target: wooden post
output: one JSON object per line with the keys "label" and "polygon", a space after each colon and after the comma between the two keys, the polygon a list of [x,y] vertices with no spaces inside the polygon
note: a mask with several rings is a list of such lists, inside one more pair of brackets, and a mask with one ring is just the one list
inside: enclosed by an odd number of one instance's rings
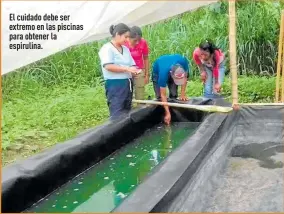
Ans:
{"label": "wooden post", "polygon": [[[282,43],[282,56],[281,60],[282,66],[282,74],[281,89],[282,89],[281,92],[281,102],[284,103],[284,42],[283,44],[284,40],[283,42],[284,38],[284,34],[282,37],[283,38]],[[283,23],[284,25],[284,22]]]}
{"label": "wooden post", "polygon": [[[281,62],[283,65],[283,57],[282,59],[283,51],[282,53],[283,49],[284,45],[283,46],[284,30],[284,9],[281,14],[280,27],[279,39],[278,50],[278,59],[277,68],[276,85],[275,98],[275,102],[279,102],[280,100],[279,95],[280,89],[279,85],[280,81],[281,67]],[[282,70],[282,98],[283,96],[283,68]]]}
{"label": "wooden post", "polygon": [[236,48],[236,17],[235,4],[235,0],[229,0],[229,44],[230,64],[231,79],[232,89],[232,99],[233,105],[236,105],[238,102],[238,86],[237,79],[238,81],[237,71],[237,67]]}

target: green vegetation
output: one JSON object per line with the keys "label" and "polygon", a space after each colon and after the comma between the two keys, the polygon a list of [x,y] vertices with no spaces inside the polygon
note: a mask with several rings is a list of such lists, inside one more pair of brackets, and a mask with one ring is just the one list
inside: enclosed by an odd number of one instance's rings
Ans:
{"label": "green vegetation", "polygon": [[[73,137],[84,130],[102,123],[108,118],[108,112],[99,62],[97,53],[104,41],[100,41],[71,48],[63,52],[56,54],[38,62],[4,76],[2,80],[3,104],[2,141],[2,166],[22,157],[28,156],[45,148]],[[237,28],[238,38],[237,43],[240,78],[239,79],[239,90],[240,102],[272,102],[275,88],[275,78],[279,29],[280,9],[284,9],[284,4],[277,1],[251,1],[249,2],[239,2],[237,6],[238,22]],[[193,50],[202,39],[210,38],[228,54],[228,18],[227,3],[221,2],[200,9],[192,13],[187,13],[153,25],[143,27],[144,37],[148,40],[151,50],[150,62],[162,54],[173,53],[182,53],[191,59]],[[202,92],[202,86],[198,78],[197,67],[191,62],[193,71],[188,90],[189,96],[200,96]],[[230,80],[228,75],[222,92],[230,99]],[[147,87],[148,95],[153,95],[152,87],[150,83]]]}

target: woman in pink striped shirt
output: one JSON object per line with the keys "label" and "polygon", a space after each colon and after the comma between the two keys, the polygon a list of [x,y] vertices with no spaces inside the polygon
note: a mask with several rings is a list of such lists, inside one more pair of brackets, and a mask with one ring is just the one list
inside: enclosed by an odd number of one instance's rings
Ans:
{"label": "woman in pink striped shirt", "polygon": [[224,80],[225,72],[226,69],[225,64],[225,56],[220,49],[216,48],[214,44],[213,43],[206,40],[206,41],[200,44],[199,47],[194,50],[193,54],[193,58],[199,69],[201,75],[201,79],[204,85],[204,92],[203,96],[207,98],[213,98],[217,96],[215,95],[221,91],[221,86]]}

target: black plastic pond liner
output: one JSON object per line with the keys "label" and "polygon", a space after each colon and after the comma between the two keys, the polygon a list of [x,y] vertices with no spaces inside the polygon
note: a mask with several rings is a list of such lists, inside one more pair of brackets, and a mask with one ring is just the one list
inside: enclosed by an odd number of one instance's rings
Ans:
{"label": "black plastic pond liner", "polygon": [[[243,107],[240,111],[227,114],[209,114],[199,111],[177,108],[171,108],[173,121],[180,122],[202,122],[196,132],[174,151],[160,164],[146,178],[113,212],[179,212],[204,211],[208,210],[207,204],[210,200],[209,195],[214,194],[215,180],[221,180],[219,174],[226,165],[228,157],[234,148],[234,155],[238,155],[238,145],[244,145],[248,143],[262,143],[269,146],[269,141],[278,146],[283,144],[283,131],[284,107],[258,106],[256,107]],[[107,122],[97,128],[88,130],[69,141],[59,144],[44,152],[6,167],[2,171],[2,212],[21,212],[91,166],[97,163],[139,136],[145,131],[163,120],[163,109],[160,105],[136,109],[127,117],[120,121]],[[197,98],[189,100],[189,104],[194,104],[230,106],[230,104],[221,99],[210,100]],[[253,211],[276,211],[284,209],[276,203],[274,208],[269,209],[264,205]],[[280,183],[279,189],[283,187]]]}
{"label": "black plastic pond liner", "polygon": [[[66,142],[58,144],[43,152],[26,159],[4,167],[2,171],[2,212],[21,212],[59,187],[86,169],[100,161],[142,134],[148,129],[161,122],[163,118],[164,111],[162,107],[158,106],[152,106],[150,107],[143,107],[132,111],[127,117],[117,121],[109,121],[102,125],[94,129],[90,129],[79,135],[75,138]],[[181,109],[172,109],[172,121],[182,121],[201,122],[206,115],[204,112]],[[189,101],[192,104],[200,105],[205,103],[212,104],[212,100],[196,98]]]}
{"label": "black plastic pond liner", "polygon": [[[263,106],[243,107],[240,111],[229,114],[210,114],[198,129],[195,134],[191,137],[168,157],[165,161],[155,168],[153,175],[149,177],[118,207],[112,212],[250,212],[283,212],[283,172],[283,155],[282,158],[282,165],[278,163],[279,171],[270,171],[260,174],[253,168],[247,171],[256,178],[255,180],[248,175],[246,182],[242,180],[244,177],[237,177],[239,172],[235,172],[235,179],[237,181],[232,184],[226,180],[222,174],[228,166],[230,157],[240,156],[244,159],[250,157],[255,158],[262,155],[274,147],[274,153],[270,152],[270,156],[276,154],[275,150],[283,154],[284,147],[283,145],[284,139],[283,135],[284,107]],[[262,181],[261,176],[270,176],[270,180]],[[259,186],[263,183],[269,183],[270,186]],[[255,152],[256,145],[258,145],[258,153]],[[261,165],[264,158],[262,157],[259,163]],[[250,190],[248,184],[252,184]],[[232,185],[235,189],[231,188]]]}

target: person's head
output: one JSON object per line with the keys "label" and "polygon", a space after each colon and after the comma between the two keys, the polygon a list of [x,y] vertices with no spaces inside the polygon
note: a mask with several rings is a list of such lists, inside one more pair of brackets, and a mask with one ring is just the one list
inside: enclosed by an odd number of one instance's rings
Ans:
{"label": "person's head", "polygon": [[141,40],[142,36],[142,31],[138,26],[134,26],[130,29],[130,33],[129,40],[130,44],[134,46]]}
{"label": "person's head", "polygon": [[120,23],[116,25],[111,25],[109,30],[111,35],[112,35],[113,38],[118,44],[123,45],[126,41],[129,36],[130,29],[127,25],[123,23]]}
{"label": "person's head", "polygon": [[215,46],[211,41],[207,40],[205,41],[201,43],[200,42],[199,48],[201,53],[200,54],[201,59],[205,61],[209,60],[210,58],[214,53],[217,48]]}
{"label": "person's head", "polygon": [[183,85],[185,83],[186,77],[187,79],[186,73],[184,69],[180,64],[177,64],[171,67],[171,69],[170,74],[171,72],[171,77],[172,77],[176,85]]}

